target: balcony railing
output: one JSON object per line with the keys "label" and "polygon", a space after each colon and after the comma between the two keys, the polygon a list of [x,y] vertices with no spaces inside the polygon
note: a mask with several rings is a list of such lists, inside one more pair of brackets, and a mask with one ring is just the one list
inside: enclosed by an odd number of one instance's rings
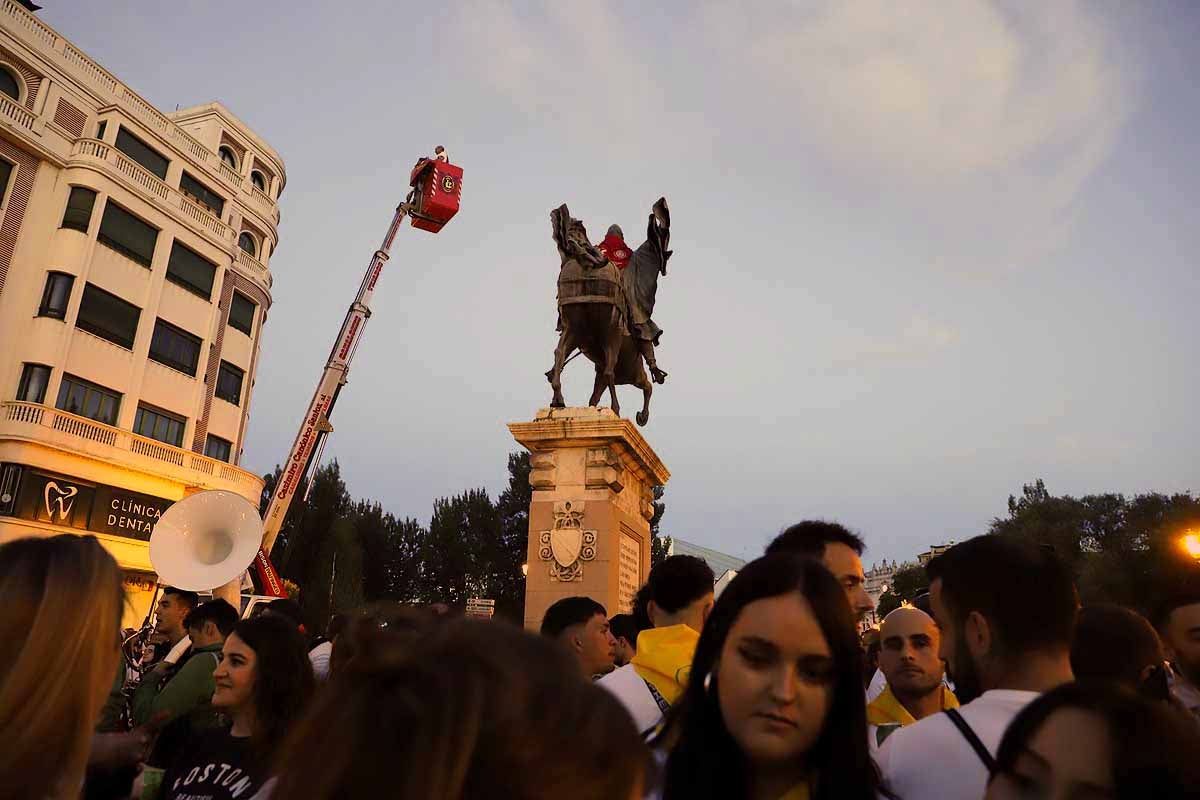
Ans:
{"label": "balcony railing", "polygon": [[16,125],[27,130],[32,130],[34,121],[36,117],[33,113],[6,95],[0,94],[0,115],[7,119]]}
{"label": "balcony railing", "polygon": [[[247,184],[243,177],[222,162],[217,153],[210,150],[115,77],[13,0],[0,0],[0,23],[39,49],[49,50],[51,59],[58,58],[66,70],[95,88],[113,104],[120,104],[146,125],[177,146],[196,163],[207,167],[233,189],[245,191]],[[0,115],[13,118],[6,110],[0,108]],[[28,129],[31,124],[21,124]]]}
{"label": "balcony railing", "polygon": [[[86,454],[99,455],[107,460],[142,468],[191,485],[233,490],[252,497],[262,490],[262,478],[236,466],[60,410],[37,404],[18,402],[0,403],[0,440],[9,437],[28,438],[44,442],[59,443]],[[97,453],[94,444],[120,451],[120,453]]]}
{"label": "balcony railing", "polygon": [[261,281],[265,282],[268,289],[272,285],[272,279],[269,270],[264,264],[240,248],[236,248],[236,260],[244,269]]}

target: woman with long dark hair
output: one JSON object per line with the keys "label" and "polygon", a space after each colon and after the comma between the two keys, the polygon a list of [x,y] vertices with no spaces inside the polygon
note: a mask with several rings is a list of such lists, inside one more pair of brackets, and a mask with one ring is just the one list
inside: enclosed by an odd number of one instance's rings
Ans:
{"label": "woman with long dark hair", "polygon": [[224,643],[221,661],[213,675],[216,686],[211,704],[230,719],[232,727],[196,737],[163,775],[161,797],[165,800],[202,796],[220,800],[251,797],[267,779],[271,761],[293,721],[302,714],[314,691],[315,683],[304,639],[288,621],[265,615],[240,621]]}
{"label": "woman with long dark hair", "polygon": [[1200,742],[1195,719],[1183,711],[1111,683],[1072,683],[1052,690],[1026,706],[1013,720],[1001,740],[985,800],[1021,800],[1025,798],[1102,797],[1114,800],[1195,800],[1200,797]]}
{"label": "woman with long dark hair", "polygon": [[877,773],[869,755],[862,676],[862,656],[846,592],[819,562],[784,553],[761,558],[746,566],[722,593],[706,623],[695,652],[690,680],[681,702],[674,706],[655,744],[669,749],[662,789],[663,800],[700,800],[704,798],[769,800],[875,800],[878,789]]}

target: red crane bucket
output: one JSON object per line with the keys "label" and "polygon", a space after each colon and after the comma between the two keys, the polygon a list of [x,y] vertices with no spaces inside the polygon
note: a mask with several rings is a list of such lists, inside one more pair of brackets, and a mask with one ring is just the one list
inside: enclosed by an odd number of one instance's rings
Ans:
{"label": "red crane bucket", "polygon": [[458,212],[460,202],[463,173],[462,168],[448,162],[432,159],[422,158],[413,169],[409,183],[414,188],[411,213],[413,227],[436,233]]}

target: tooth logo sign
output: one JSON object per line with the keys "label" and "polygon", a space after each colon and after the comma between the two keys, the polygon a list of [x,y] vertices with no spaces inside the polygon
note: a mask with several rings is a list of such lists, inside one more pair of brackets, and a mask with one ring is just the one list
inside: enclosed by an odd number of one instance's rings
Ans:
{"label": "tooth logo sign", "polygon": [[52,480],[45,484],[44,494],[45,506],[49,519],[53,522],[55,514],[54,506],[57,506],[59,519],[65,521],[73,508],[74,499],[78,493],[78,487],[68,486],[64,489]]}

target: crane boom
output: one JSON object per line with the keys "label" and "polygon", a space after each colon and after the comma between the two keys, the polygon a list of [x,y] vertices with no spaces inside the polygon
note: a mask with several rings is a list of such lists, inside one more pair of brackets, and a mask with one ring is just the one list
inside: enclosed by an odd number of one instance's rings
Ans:
{"label": "crane boom", "polygon": [[350,364],[371,312],[370,306],[378,280],[389,255],[395,237],[404,219],[410,212],[410,206],[406,201],[398,206],[380,248],[376,250],[367,268],[357,294],[350,306],[288,456],[264,517],[262,551],[270,553],[295,493],[308,469],[315,449],[332,430],[328,421],[341,388],[346,382]]}

